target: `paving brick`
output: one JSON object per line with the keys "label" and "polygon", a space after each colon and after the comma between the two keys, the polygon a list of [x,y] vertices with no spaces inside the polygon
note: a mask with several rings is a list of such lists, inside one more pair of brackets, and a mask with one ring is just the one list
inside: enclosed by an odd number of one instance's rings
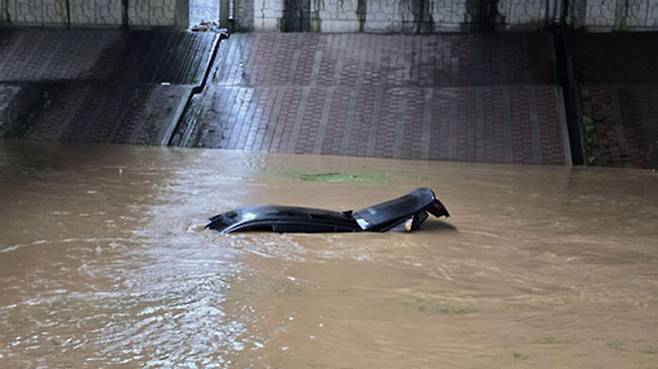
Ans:
{"label": "paving brick", "polygon": [[[191,95],[193,87],[200,84],[205,75],[215,43],[215,34],[206,33],[133,31],[79,29],[0,29],[0,135],[46,141],[125,143],[135,144],[167,145]],[[19,93],[10,94],[13,86],[20,86]]]}
{"label": "paving brick", "polygon": [[570,48],[573,53],[578,82],[587,85],[658,85],[658,32],[617,32],[615,33],[574,33],[569,39]]}
{"label": "paving brick", "polygon": [[214,72],[212,98],[218,114],[202,124],[198,144],[209,147],[277,152],[364,156],[406,159],[429,159],[498,162],[563,164],[569,160],[565,155],[562,128],[547,36],[526,33],[438,35],[421,36],[356,34],[257,33],[235,35],[221,44]]}
{"label": "paving brick", "polygon": [[329,86],[338,85],[353,86],[357,84],[376,85],[467,86],[533,84],[551,84],[555,82],[551,51],[548,36],[538,33],[488,33],[466,34],[416,35],[335,34],[302,33],[254,33],[250,34],[236,34],[219,47],[219,66],[216,70],[215,81],[222,85],[280,85],[284,84]]}
{"label": "paving brick", "polygon": [[658,125],[656,121],[658,114],[658,86],[622,86],[600,85],[587,87],[591,98],[592,117],[594,128],[592,135],[593,142],[592,153],[595,165],[621,167],[658,168]]}
{"label": "paving brick", "polygon": [[[27,130],[21,134],[23,138],[39,141],[117,143],[158,145],[167,144],[164,139],[170,135],[184,107],[184,103],[192,88],[184,86],[133,85],[95,86],[88,84],[55,84],[40,87],[35,99],[43,104],[41,110],[29,116]],[[153,108],[157,106],[164,108]]]}
{"label": "paving brick", "polygon": [[[516,86],[511,92],[509,86],[487,87],[461,87],[430,89],[433,93],[427,97],[427,87],[393,87],[382,89],[375,87],[363,87],[353,96],[353,90],[343,87],[334,88],[297,86],[262,86],[256,87],[216,86],[217,114],[205,128],[213,130],[215,139],[206,135],[200,143],[206,147],[255,150],[259,151],[384,157],[388,158],[530,163],[538,163],[557,164],[565,163],[564,149],[557,111],[555,107],[555,88],[551,86],[537,87]],[[539,142],[533,142],[527,103],[528,94],[534,94],[538,105],[538,130]],[[482,133],[477,137],[472,106],[478,105],[477,99],[482,99],[484,123]],[[425,129],[430,131],[425,154],[422,146]],[[426,109],[432,113],[426,128],[422,125]],[[507,100],[508,106],[501,107],[504,93],[513,96]],[[223,127],[223,134],[216,136],[216,127]],[[512,115],[505,119],[504,110],[513,111]],[[512,136],[513,147],[509,148],[508,134]],[[379,110],[375,101],[379,94],[381,99]],[[327,123],[322,132],[323,115]],[[249,120],[249,111],[255,112]]]}
{"label": "paving brick", "polygon": [[630,33],[620,32],[601,34],[573,34],[569,40],[574,57],[576,76],[584,93],[584,103],[589,107],[594,126],[591,138],[592,142],[588,155],[592,156],[594,165],[622,167],[651,168],[658,168],[658,104],[658,50],[655,46],[658,42],[658,32],[636,32]]}
{"label": "paving brick", "polygon": [[82,29],[71,30],[59,29],[22,29],[18,30],[0,29],[0,82],[102,82],[115,84],[122,83],[155,83],[168,82],[174,84],[198,84],[201,80],[210,57],[215,35],[210,33],[130,31]]}

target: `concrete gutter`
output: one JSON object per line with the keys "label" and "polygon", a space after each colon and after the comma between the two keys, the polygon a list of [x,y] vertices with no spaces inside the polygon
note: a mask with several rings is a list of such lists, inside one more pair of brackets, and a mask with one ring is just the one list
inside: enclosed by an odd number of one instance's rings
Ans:
{"label": "concrete gutter", "polygon": [[183,122],[189,109],[191,108],[192,102],[194,95],[200,94],[205,91],[213,66],[217,57],[220,41],[228,37],[225,33],[218,33],[216,36],[211,49],[211,55],[206,64],[204,73],[201,82],[193,87],[184,104],[178,107],[176,114],[176,120],[167,131],[165,135],[160,142],[160,145],[166,145],[168,146],[173,145],[173,139],[179,129],[183,126]]}

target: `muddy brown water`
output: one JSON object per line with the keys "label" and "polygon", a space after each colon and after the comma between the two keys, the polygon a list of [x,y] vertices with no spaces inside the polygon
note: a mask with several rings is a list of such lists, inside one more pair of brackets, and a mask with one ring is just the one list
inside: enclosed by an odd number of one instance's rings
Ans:
{"label": "muddy brown water", "polygon": [[[0,141],[0,368],[639,368],[658,368],[658,175],[645,171],[495,165],[261,154],[224,151],[101,146],[55,146]],[[422,231],[411,234],[339,234],[305,235],[245,234],[222,236],[202,229],[208,216],[240,205],[274,203],[342,209],[358,208],[396,196],[421,185],[432,187],[454,216],[446,221],[430,220]]]}

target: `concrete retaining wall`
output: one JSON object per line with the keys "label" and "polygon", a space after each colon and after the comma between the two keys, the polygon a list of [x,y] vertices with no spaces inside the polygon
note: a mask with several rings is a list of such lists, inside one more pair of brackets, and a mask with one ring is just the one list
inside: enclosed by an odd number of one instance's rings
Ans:
{"label": "concrete retaining wall", "polygon": [[591,0],[586,2],[586,13],[583,21],[583,25],[592,29],[599,29],[603,30],[614,29],[640,29],[645,28],[654,29],[658,28],[658,1],[654,0],[599,0],[593,1]]}
{"label": "concrete retaining wall", "polygon": [[563,0],[221,0],[228,2],[227,9],[232,9],[235,30],[275,31],[366,32],[425,32],[470,30],[480,28],[509,29],[526,29],[541,28],[549,24],[559,23],[561,19],[578,28],[583,27],[598,31],[621,30],[658,29],[658,0],[570,0],[563,12]]}
{"label": "concrete retaining wall", "polygon": [[[658,29],[658,0],[566,0],[568,9],[563,11],[564,0],[202,0],[223,2],[224,20],[232,19],[234,30],[253,31],[380,32],[424,33],[429,32],[471,30],[481,28],[510,29],[533,29],[556,23],[562,19],[578,28],[583,27],[598,31],[619,30]],[[0,0],[0,22],[21,25],[105,26],[168,27],[186,28],[189,22],[189,12],[190,0]]]}
{"label": "concrete retaining wall", "polygon": [[186,28],[188,21],[188,0],[0,0],[0,22],[17,25],[60,26],[117,26],[124,25],[140,27],[169,27]]}

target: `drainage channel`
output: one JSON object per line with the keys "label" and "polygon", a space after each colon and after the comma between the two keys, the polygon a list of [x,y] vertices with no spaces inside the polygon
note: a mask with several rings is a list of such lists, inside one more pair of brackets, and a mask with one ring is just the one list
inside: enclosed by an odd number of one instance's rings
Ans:
{"label": "drainage channel", "polygon": [[189,113],[193,106],[195,96],[203,93],[206,89],[214,63],[217,57],[220,44],[223,40],[229,37],[226,32],[218,32],[211,49],[211,54],[206,65],[202,80],[199,84],[194,86],[188,96],[182,112],[178,116],[178,121],[172,128],[168,135],[167,146],[183,146],[186,141],[188,140],[194,127],[185,124]]}
{"label": "drainage channel", "polygon": [[568,130],[572,161],[573,165],[581,165],[585,164],[583,146],[583,136],[582,127],[580,119],[582,115],[582,108],[580,102],[580,93],[575,74],[574,63],[570,48],[567,31],[558,29],[552,32],[556,64],[557,82],[563,93],[565,112]]}

